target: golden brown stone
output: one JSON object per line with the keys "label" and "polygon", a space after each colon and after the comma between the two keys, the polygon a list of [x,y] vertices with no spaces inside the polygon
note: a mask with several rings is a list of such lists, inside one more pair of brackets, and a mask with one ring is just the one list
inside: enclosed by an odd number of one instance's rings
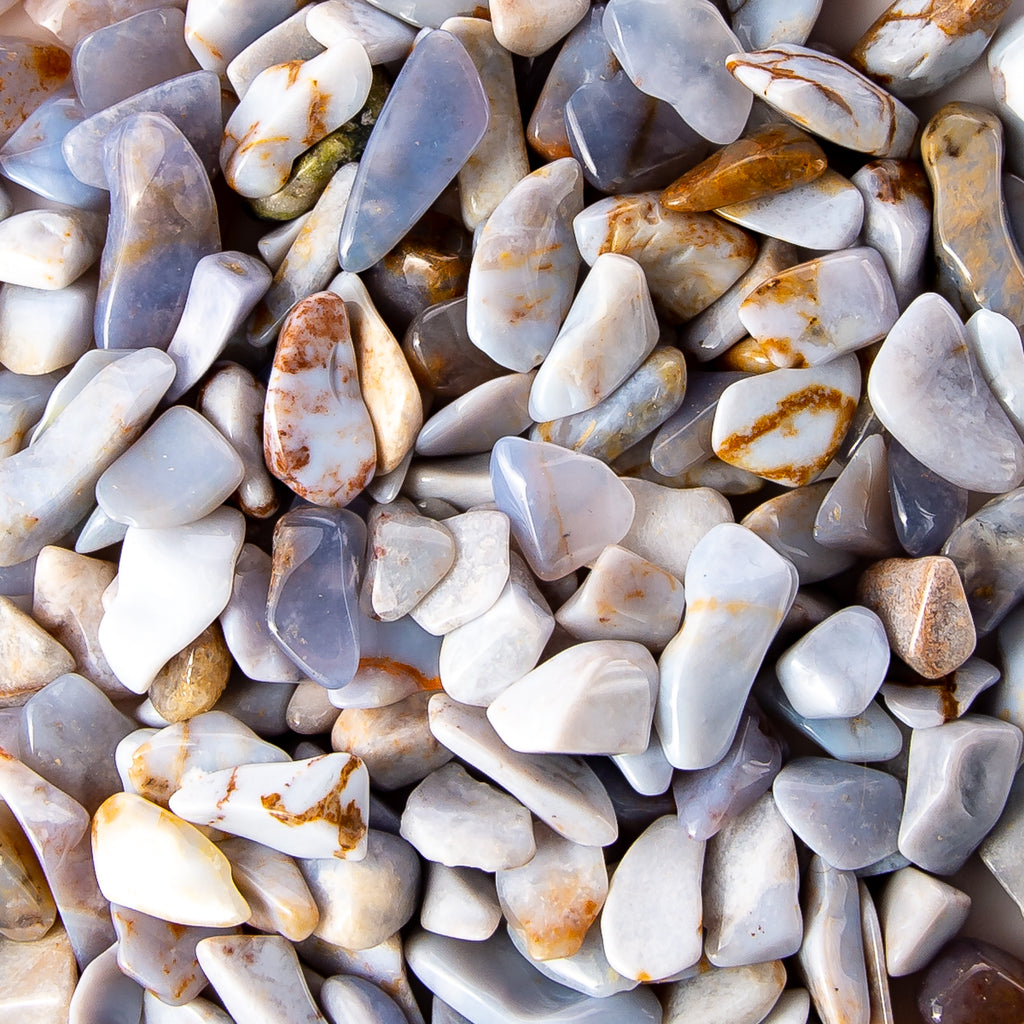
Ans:
{"label": "golden brown stone", "polygon": [[158,713],[169,722],[174,723],[188,719],[212,709],[227,685],[232,663],[219,623],[215,621],[190,644],[167,662],[158,674],[149,690],[149,697]]}
{"label": "golden brown stone", "polygon": [[957,669],[974,651],[976,640],[975,629],[961,579],[953,562],[944,556],[927,556],[918,558],[891,558],[872,564],[862,575],[858,584],[858,600],[878,614],[884,624],[892,651],[925,679],[937,679]]}
{"label": "golden brown stone", "polygon": [[765,373],[778,368],[772,361],[769,354],[757,339],[747,336],[726,350],[719,359],[717,365],[724,370],[741,371],[755,373]]}
{"label": "golden brown stone", "polygon": [[1001,185],[1004,131],[997,115],[981,107],[964,103],[950,103],[941,108],[926,125],[921,140],[922,159],[934,192],[933,241],[939,271],[940,291],[947,296],[958,296],[968,313],[983,307],[1003,314],[1019,326],[1024,324],[1024,262],[1017,250],[1007,219]]}
{"label": "golden brown stone", "polygon": [[826,155],[816,141],[795,126],[784,123],[773,123],[757,128],[748,135],[721,149],[684,174],[661,194],[661,203],[674,211],[708,211],[738,202],[752,200],[781,192],[819,177],[827,167]]}
{"label": "golden brown stone", "polygon": [[70,653],[12,601],[5,597],[0,597],[0,707],[21,706],[36,692],[56,678],[75,669],[75,661]]}

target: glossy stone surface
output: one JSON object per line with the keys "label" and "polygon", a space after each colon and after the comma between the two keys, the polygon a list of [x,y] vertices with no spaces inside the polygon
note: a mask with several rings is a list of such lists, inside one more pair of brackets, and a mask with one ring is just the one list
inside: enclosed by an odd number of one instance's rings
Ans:
{"label": "glossy stone surface", "polygon": [[78,972],[73,951],[64,927],[58,924],[42,938],[28,942],[0,939],[0,970],[9,981],[0,1000],[2,1010],[29,1024],[44,1024],[53,1019],[67,1020],[71,1002],[78,978]]}
{"label": "glossy stone surface", "polygon": [[53,926],[57,911],[45,877],[29,842],[17,820],[6,806],[0,812],[0,892],[3,898],[3,908],[0,914],[0,936],[12,942],[35,942],[43,938]]}
{"label": "glossy stone surface", "polygon": [[[307,29],[305,8],[300,7],[294,14],[282,20],[249,44],[232,59],[225,70],[226,76],[239,100],[244,99],[250,87],[261,72],[275,65],[290,61],[307,61],[321,54],[327,48],[314,38]],[[361,63],[357,56],[353,62],[353,69]]]}
{"label": "glossy stone surface", "polygon": [[880,693],[893,715],[912,728],[929,728],[959,718],[969,710],[978,695],[994,685],[1000,679],[1000,672],[995,666],[977,657],[971,657],[949,677],[945,677],[932,685],[884,683]]}
{"label": "glossy stone surface", "polygon": [[36,107],[65,84],[71,70],[71,58],[65,50],[54,44],[9,35],[0,37],[0,55],[4,69],[0,79],[4,95],[4,108],[0,118],[0,143],[5,142],[26,119]]}
{"label": "glossy stone surface", "polygon": [[376,450],[372,423],[361,393],[345,302],[332,292],[319,292],[302,300],[290,313],[281,331],[268,386],[264,420],[264,448],[269,469],[299,495],[317,505],[339,507],[347,505],[372,477],[376,464]]}
{"label": "glossy stone surface", "polygon": [[73,283],[95,263],[103,246],[105,222],[103,215],[90,211],[70,209],[64,210],[29,210],[0,220],[0,279],[6,283],[50,291],[61,289]]}
{"label": "glossy stone surface", "polygon": [[103,1019],[126,1024],[131,1024],[140,1018],[143,996],[143,988],[120,970],[117,960],[119,944],[115,944],[93,960],[83,971],[68,1008],[69,1024],[92,1019]]}
{"label": "glossy stone surface", "polygon": [[359,636],[357,620],[358,574],[366,537],[365,524],[349,511],[304,507],[288,512],[276,522],[274,537],[274,562],[267,604],[268,625],[280,645],[305,674],[331,689],[351,682],[359,663]]}
{"label": "glossy stone surface", "polygon": [[[95,316],[95,331],[101,348],[165,348],[171,340],[185,304],[192,273],[199,260],[221,247],[216,207],[205,169],[186,137],[162,114],[138,113],[122,119],[104,140],[103,168],[111,193],[111,217],[100,266],[100,283]],[[139,162],[148,168],[142,177],[134,169]]]}
{"label": "glossy stone surface", "polygon": [[786,982],[786,971],[781,961],[771,960],[748,966],[717,968],[703,959],[698,965],[683,973],[682,978],[672,980],[665,988],[665,1009],[664,1024],[682,1024],[686,1021],[702,1018],[710,1022],[729,1021],[735,1024],[751,1024],[772,1019],[766,1015],[777,1000]]}
{"label": "glossy stone surface", "polygon": [[0,704],[5,707],[18,706],[25,703],[31,696],[53,680],[74,669],[74,658],[12,600],[6,597],[0,597],[0,693]]}
{"label": "glossy stone surface", "polygon": [[858,151],[878,156],[904,157],[908,155],[918,126],[917,118],[907,107],[841,60],[793,43],[778,43],[762,50],[745,53],[734,53],[726,62],[731,73],[755,94],[803,127],[828,140]]}
{"label": "glossy stone surface", "polygon": [[935,554],[963,520],[967,510],[968,493],[965,488],[954,485],[922,464],[895,439],[891,439],[888,452],[889,488],[895,530],[898,538],[905,551],[912,556]]}
{"label": "glossy stone surface", "polygon": [[989,386],[1019,433],[1024,429],[1024,397],[1019,389],[1024,375],[1024,352],[1021,348],[1019,330],[1007,317],[988,309],[979,309],[965,324],[971,348]]}
{"label": "glossy stone surface", "polygon": [[362,43],[372,64],[386,63],[406,56],[412,47],[416,32],[411,26],[361,0],[330,0],[330,2],[317,4],[306,11],[306,27],[309,33],[325,46],[331,46],[343,38],[354,38]]}
{"label": "glossy stone surface", "polygon": [[191,642],[170,658],[157,675],[148,690],[148,699],[157,713],[167,722],[177,722],[211,710],[225,691],[232,667],[232,659],[219,625],[214,621]]}
{"label": "glossy stone surface", "polygon": [[908,768],[906,802],[899,837],[899,850],[921,869],[938,874],[950,874],[958,870],[996,822],[1006,802],[1021,750],[1021,730],[1007,722],[973,713],[932,729],[916,729],[912,735]]}
{"label": "glossy stone surface", "polygon": [[918,998],[918,1008],[923,1018],[941,1024],[970,1024],[981,1014],[993,1024],[1009,1024],[1024,1012],[1024,963],[1002,949],[979,939],[958,939],[947,946],[925,974]]}
{"label": "glossy stone surface", "polygon": [[586,13],[589,6],[589,0],[571,0],[559,3],[554,0],[491,0],[490,15],[494,23],[495,36],[502,46],[513,53],[528,57],[538,56],[562,39]]}
{"label": "glossy stone surface", "polygon": [[796,593],[797,577],[791,564],[744,527],[727,523],[715,527],[698,542],[688,562],[684,581],[688,610],[681,630],[664,650],[659,663],[661,683],[654,721],[668,760],[677,768],[696,769],[709,767],[721,759],[732,744],[754,676]]}
{"label": "glossy stone surface", "polygon": [[[489,120],[489,105],[476,69],[464,47],[450,33],[438,31],[423,38],[396,79],[361,161],[353,188],[352,200],[343,222],[339,244],[339,259],[344,270],[361,272],[382,258],[421,216],[462,167],[483,136]],[[429,103],[429,116],[421,109],[423,102]]]}
{"label": "glossy stone surface", "polygon": [[481,232],[472,260],[467,295],[466,319],[468,335],[476,346],[498,363],[518,372],[529,371],[547,356],[571,304],[580,258],[571,230],[571,221],[582,209],[582,174],[577,161],[563,158],[534,172],[518,183],[497,206]]}
{"label": "glossy stone surface", "polygon": [[[97,276],[93,273],[88,273],[58,291],[50,291],[8,283],[0,292],[0,362],[15,374],[35,376],[35,381],[22,381],[33,391],[44,388],[48,381],[39,377],[72,364],[92,346],[92,321],[97,289]],[[40,326],[44,316],[47,322],[45,330]]]}
{"label": "glossy stone surface", "polygon": [[1000,170],[1003,150],[1002,127],[998,117],[984,108],[964,103],[950,103],[940,109],[928,122],[922,135],[922,159],[935,196],[933,220],[933,244],[943,291],[956,296],[969,313],[981,307],[1006,315],[1017,324],[1024,319],[1024,266],[1009,227],[1002,198]]}

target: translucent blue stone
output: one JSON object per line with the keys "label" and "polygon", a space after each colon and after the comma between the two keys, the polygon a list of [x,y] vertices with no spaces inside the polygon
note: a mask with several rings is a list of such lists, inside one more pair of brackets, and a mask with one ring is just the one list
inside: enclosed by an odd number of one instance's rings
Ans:
{"label": "translucent blue stone", "polygon": [[361,160],[340,234],[339,257],[342,269],[360,273],[379,261],[415,224],[456,175],[481,140],[489,122],[489,106],[478,72],[462,44],[449,33],[438,29],[423,36],[399,73],[373,130]]}
{"label": "translucent blue stone", "polygon": [[115,127],[128,116],[143,112],[164,114],[183,133],[200,157],[209,177],[219,168],[218,156],[222,133],[220,81],[216,74],[204,70],[181,76],[143,91],[117,103],[87,118],[68,132],[62,143],[63,154],[73,174],[81,181],[97,188],[108,188],[104,159],[105,140]]}
{"label": "translucent blue stone", "polygon": [[568,138],[573,154],[579,161],[588,182],[603,191],[614,194],[663,188],[704,159],[710,151],[711,145],[687,124],[668,103],[645,94],[636,88],[625,73],[621,71],[608,80],[598,79],[578,88],[567,102],[564,115]]}
{"label": "translucent blue stone", "polygon": [[135,14],[91,33],[77,43],[72,53],[72,74],[77,94],[86,114],[92,114],[170,79],[199,70],[199,66],[184,42],[184,12],[174,7],[163,7]]}
{"label": "translucent blue stone", "polygon": [[352,511],[302,506],[280,517],[274,531],[272,575],[268,599],[268,624],[279,644],[308,677],[333,690],[346,685],[354,678],[360,659],[358,602],[360,567],[366,539],[365,523]]}
{"label": "translucent blue stone", "polygon": [[937,475],[912,456],[895,438],[890,438],[888,463],[890,498],[897,537],[906,552],[915,557],[934,554],[963,520],[967,510],[968,492]]}
{"label": "translucent blue stone", "polygon": [[98,346],[110,349],[157,347],[166,350],[179,322],[195,267],[202,258],[221,249],[216,204],[204,166],[184,135],[162,114],[142,113],[125,118],[110,134],[104,148],[104,163],[111,196],[111,211],[106,245],[102,255],[94,328]]}
{"label": "translucent blue stone", "polygon": [[42,103],[14,133],[0,151],[0,167],[5,177],[46,198],[79,208],[100,209],[106,205],[109,197],[105,191],[80,182],[71,172],[63,155],[62,142],[66,134],[86,117],[81,105],[73,96],[62,93]]}

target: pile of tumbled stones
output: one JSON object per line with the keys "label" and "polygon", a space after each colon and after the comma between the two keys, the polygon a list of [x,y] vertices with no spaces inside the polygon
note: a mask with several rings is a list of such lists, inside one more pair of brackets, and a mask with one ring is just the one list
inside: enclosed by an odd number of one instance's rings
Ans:
{"label": "pile of tumbled stones", "polygon": [[[1010,0],[898,0],[845,55],[813,48],[820,1],[629,0],[328,0],[296,9],[295,0],[22,0],[32,37],[0,37],[0,456],[0,1019],[25,1024],[424,1024],[573,1024],[883,1024],[920,1015],[935,1024],[1024,1020],[1024,963],[987,941],[958,937],[972,905],[960,869],[981,872],[1024,908],[1024,604],[1024,267],[1013,233],[1024,221],[1024,182],[1003,170],[1003,136],[1024,141],[1024,16],[1004,22]],[[912,107],[980,62],[989,62],[998,111],[951,101],[920,122]]]}

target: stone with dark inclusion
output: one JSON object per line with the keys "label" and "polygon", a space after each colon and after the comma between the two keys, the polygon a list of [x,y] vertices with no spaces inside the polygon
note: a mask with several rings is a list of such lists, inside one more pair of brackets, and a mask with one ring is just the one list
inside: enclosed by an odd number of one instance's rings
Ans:
{"label": "stone with dark inclusion", "polygon": [[487,382],[507,373],[507,369],[491,359],[470,340],[466,325],[466,299],[462,297],[439,302],[418,313],[409,325],[402,342],[402,348],[417,383],[440,401],[457,398]]}
{"label": "stone with dark inclusion", "polygon": [[1024,1019],[1024,963],[1001,948],[975,938],[960,938],[948,944],[931,965],[924,977],[918,996],[918,1008],[924,1021],[933,1024],[1016,1024]]}
{"label": "stone with dark inclusion", "polygon": [[319,141],[296,159],[288,181],[280,190],[268,196],[250,199],[250,204],[254,213],[261,218],[281,221],[290,220],[312,209],[335,173],[343,165],[360,159],[389,91],[387,79],[379,69],[375,69],[368,97],[361,111],[354,117]]}
{"label": "stone with dark inclusion", "polygon": [[551,442],[581,453],[609,462],[651,433],[678,408],[686,389],[686,369],[683,353],[669,345],[657,349],[614,391],[595,406],[582,412],[538,424],[531,432],[530,439]]}
{"label": "stone with dark inclusion", "polygon": [[984,634],[995,628],[1024,595],[1024,488],[1019,488],[989,502],[973,515],[961,523],[949,536],[942,548],[942,553],[954,562],[964,582],[964,588],[978,634]]}
{"label": "stone with dark inclusion", "polygon": [[963,520],[967,510],[968,492],[937,475],[916,459],[894,438],[890,438],[888,458],[890,498],[897,537],[906,552],[915,557],[934,554]]}
{"label": "stone with dark inclusion", "polygon": [[358,273],[373,265],[399,242],[456,175],[484,135],[489,119],[489,105],[476,68],[462,44],[448,32],[437,30],[423,36],[404,65],[381,112],[361,160],[339,239],[339,259],[343,269]]}
{"label": "stone with dark inclusion", "polygon": [[279,518],[274,533],[272,574],[268,598],[268,621],[271,631],[288,654],[308,676],[331,690],[351,682],[359,663],[358,604],[360,562],[365,545],[366,530],[362,519],[347,510],[301,507]]}
{"label": "stone with dark inclusion", "polygon": [[670,104],[641,92],[621,70],[610,79],[600,78],[580,86],[566,102],[564,117],[572,153],[579,161],[588,182],[603,192],[615,194],[663,187],[703,159],[710,147],[707,141],[684,121]]}
{"label": "stone with dark inclusion", "polygon": [[96,341],[101,348],[166,348],[179,322],[195,267],[202,258],[221,248],[216,204],[205,168],[185,136],[163,114],[139,113],[127,118],[108,134],[104,146],[104,167],[111,194],[111,211],[107,237],[100,264],[100,283],[95,316]]}

